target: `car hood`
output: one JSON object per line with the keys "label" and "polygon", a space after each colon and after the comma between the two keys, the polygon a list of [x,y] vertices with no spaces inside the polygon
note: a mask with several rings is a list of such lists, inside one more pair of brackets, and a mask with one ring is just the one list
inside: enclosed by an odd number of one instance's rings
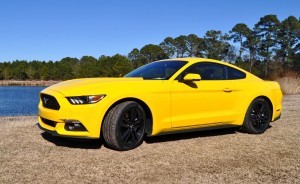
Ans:
{"label": "car hood", "polygon": [[47,88],[43,91],[41,92],[46,92],[47,90],[51,90],[56,91],[64,95],[65,96],[88,95],[89,95],[93,94],[95,90],[100,89],[103,91],[109,90],[109,88],[114,88],[120,86],[124,86],[124,83],[131,83],[139,81],[143,81],[143,79],[141,78],[85,78],[81,79],[78,79],[70,80],[58,83]]}

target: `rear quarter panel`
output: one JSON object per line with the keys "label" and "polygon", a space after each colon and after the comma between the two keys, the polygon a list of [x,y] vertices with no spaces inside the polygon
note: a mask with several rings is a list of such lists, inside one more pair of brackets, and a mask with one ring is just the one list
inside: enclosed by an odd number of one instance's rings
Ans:
{"label": "rear quarter panel", "polygon": [[268,95],[268,97],[272,103],[273,107],[273,112],[272,121],[273,121],[278,117],[279,117],[282,111],[282,99],[283,97],[282,92],[280,88],[280,86],[277,82],[273,81],[263,81],[263,87],[265,88],[266,92]]}
{"label": "rear quarter panel", "polygon": [[251,80],[243,80],[245,81],[236,82],[235,84],[235,88],[237,96],[237,100],[241,101],[240,102],[238,108],[240,109],[239,112],[241,115],[239,119],[240,120],[237,120],[236,124],[243,123],[247,110],[249,106],[253,100],[259,97],[261,97],[269,99],[272,105],[272,121],[273,121],[281,114],[282,108],[282,95],[280,87],[278,83],[276,82],[271,81],[255,80],[257,81]]}

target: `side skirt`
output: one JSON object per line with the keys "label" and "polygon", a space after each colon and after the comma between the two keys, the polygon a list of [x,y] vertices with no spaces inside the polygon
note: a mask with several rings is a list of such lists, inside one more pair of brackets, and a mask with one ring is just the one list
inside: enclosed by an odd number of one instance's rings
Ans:
{"label": "side skirt", "polygon": [[238,128],[242,126],[236,125],[219,125],[217,126],[203,127],[199,128],[195,128],[180,130],[173,129],[173,130],[167,132],[163,132],[156,135],[151,135],[146,137],[151,137],[163,135],[167,135],[174,134],[183,133],[194,132],[201,131],[214,130],[219,129],[234,128]]}

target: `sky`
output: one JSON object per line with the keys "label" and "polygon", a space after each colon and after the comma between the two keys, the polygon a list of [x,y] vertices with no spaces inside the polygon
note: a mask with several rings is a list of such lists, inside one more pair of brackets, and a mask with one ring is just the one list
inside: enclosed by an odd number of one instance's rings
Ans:
{"label": "sky", "polygon": [[73,57],[80,58],[86,55],[97,58],[103,55],[111,56],[118,53],[122,55],[127,55],[134,47],[139,49],[148,44],[158,44],[164,40],[167,36],[175,37],[182,35],[195,34],[202,38],[207,30],[220,30],[224,33],[228,33],[237,23],[245,23],[251,28],[258,22],[260,18],[268,14],[276,14],[280,22],[291,15],[296,17],[300,17],[300,0],[186,0],[41,0],[0,0],[0,62],[19,60],[25,60],[58,61],[65,57]]}

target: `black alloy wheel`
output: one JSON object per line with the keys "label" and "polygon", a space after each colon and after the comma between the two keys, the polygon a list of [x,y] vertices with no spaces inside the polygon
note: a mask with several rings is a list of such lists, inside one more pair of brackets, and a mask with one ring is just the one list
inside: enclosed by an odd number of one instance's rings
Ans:
{"label": "black alloy wheel", "polygon": [[132,146],[137,144],[143,137],[145,126],[145,122],[144,115],[142,111],[138,106],[135,106],[128,109],[128,110],[123,113],[121,121],[119,130],[120,132],[120,138],[121,144],[122,144],[127,147],[132,147]]}
{"label": "black alloy wheel", "polygon": [[265,132],[266,130],[269,126],[271,120],[271,116],[272,114],[270,106],[266,100],[262,98],[258,98],[253,101],[249,107],[247,112],[243,126],[243,129],[252,134],[259,134]]}
{"label": "black alloy wheel", "polygon": [[137,102],[132,101],[128,101],[119,104],[110,110],[104,120],[102,130],[104,139],[107,144],[112,148],[118,150],[129,150],[138,147],[142,143],[144,136],[145,132],[145,128],[146,118],[145,113],[143,109]]}

